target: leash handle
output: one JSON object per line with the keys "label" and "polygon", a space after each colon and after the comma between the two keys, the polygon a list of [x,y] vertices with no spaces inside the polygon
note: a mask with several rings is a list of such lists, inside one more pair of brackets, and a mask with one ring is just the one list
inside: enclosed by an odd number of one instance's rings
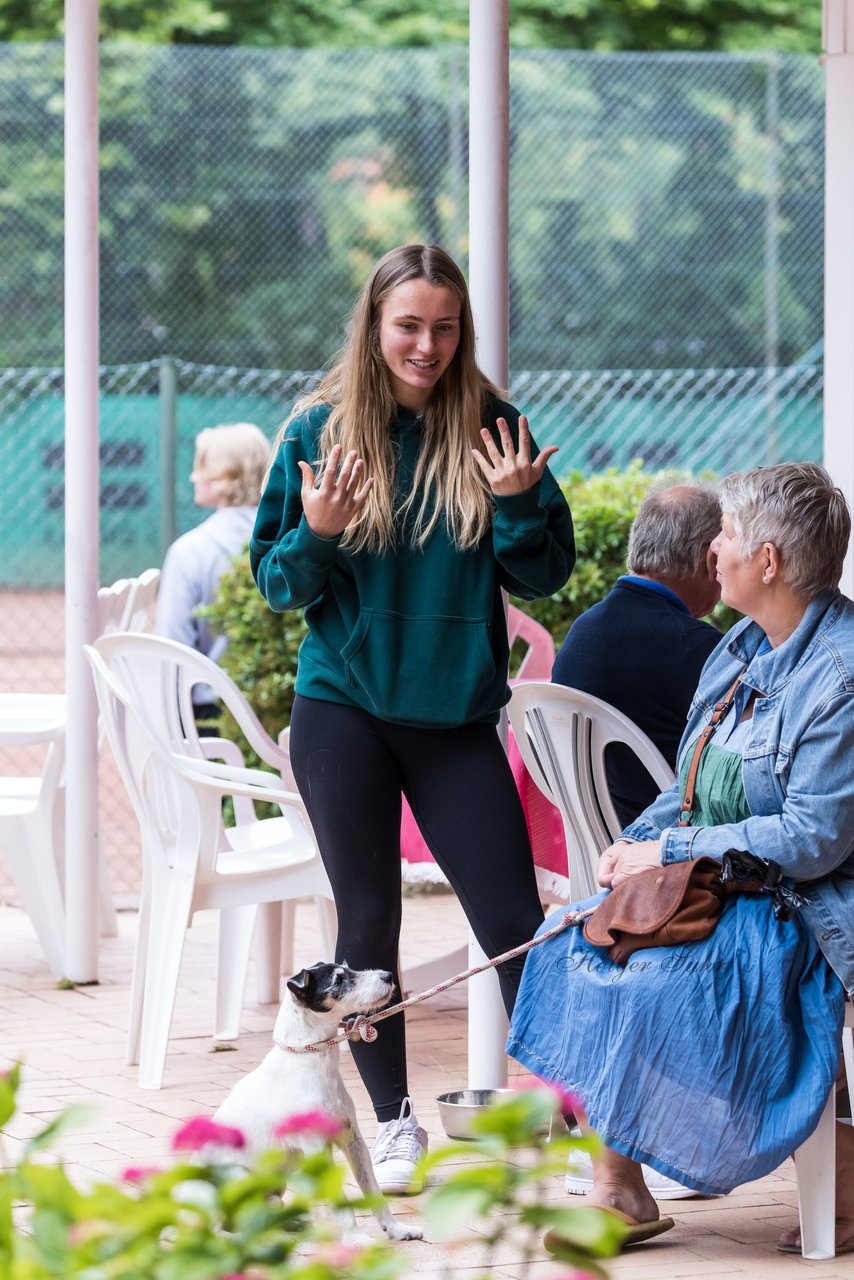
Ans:
{"label": "leash handle", "polygon": [[582,911],[564,913],[559,923],[543,934],[438,984],[427,990],[370,1015],[358,1015],[347,1029],[336,1036],[314,1044],[301,1046],[278,1045],[283,1049],[292,1053],[318,1052],[338,1045],[349,1039],[361,1039],[371,1043],[379,1035],[373,1024],[398,1013],[409,1007],[422,1002],[478,974],[525,953],[534,947],[544,943],[569,927],[580,925],[594,913],[595,906]]}

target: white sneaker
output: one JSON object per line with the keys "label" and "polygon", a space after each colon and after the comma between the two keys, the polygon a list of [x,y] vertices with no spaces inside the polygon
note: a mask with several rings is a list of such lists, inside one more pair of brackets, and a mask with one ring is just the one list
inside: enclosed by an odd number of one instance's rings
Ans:
{"label": "white sneaker", "polygon": [[[565,1180],[566,1191],[570,1194],[583,1195],[591,1191],[593,1184],[592,1159],[587,1151],[572,1151],[569,1155]],[[691,1198],[699,1194],[644,1164],[642,1168],[645,1183],[652,1196],[659,1200],[673,1200]],[[580,1136],[576,1129],[573,1136]]]}
{"label": "white sneaker", "polygon": [[387,1194],[419,1194],[423,1189],[423,1178],[415,1176],[417,1162],[427,1151],[428,1141],[426,1131],[419,1126],[413,1111],[411,1099],[407,1097],[402,1104],[400,1114],[397,1119],[381,1124],[371,1152],[372,1163],[380,1190]]}

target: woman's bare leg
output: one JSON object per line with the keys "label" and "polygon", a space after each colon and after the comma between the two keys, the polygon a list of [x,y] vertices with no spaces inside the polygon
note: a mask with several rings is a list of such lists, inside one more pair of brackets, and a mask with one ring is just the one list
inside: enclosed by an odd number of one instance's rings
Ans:
{"label": "woman's bare leg", "polygon": [[[641,1165],[603,1145],[602,1153],[593,1159],[593,1186],[584,1198],[587,1204],[618,1209],[638,1222],[658,1221],[660,1212],[644,1181]],[[584,1134],[596,1135],[590,1126],[585,1114],[579,1112],[575,1119]]]}
{"label": "woman's bare leg", "polygon": [[602,1154],[593,1160],[593,1187],[584,1199],[587,1204],[618,1209],[638,1222],[658,1221],[660,1214],[659,1207],[647,1188],[640,1164],[608,1148],[604,1148]]}

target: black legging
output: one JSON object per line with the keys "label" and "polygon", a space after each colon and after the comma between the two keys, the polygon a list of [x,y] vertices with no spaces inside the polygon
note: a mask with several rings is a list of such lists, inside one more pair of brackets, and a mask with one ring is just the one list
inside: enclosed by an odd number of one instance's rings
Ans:
{"label": "black legging", "polygon": [[[512,772],[493,725],[476,724],[450,729],[425,729],[389,724],[359,709],[296,696],[291,722],[290,757],[298,786],[308,811],[334,894],[339,921],[336,960],[356,968],[385,968],[396,974],[395,999],[399,999],[398,949],[402,910],[400,852],[401,793],[405,794],[430,851],[456,892],[480,946],[489,957],[530,940],[543,920],[527,829]],[[403,1014],[384,1020],[375,1043],[354,1042],[352,1054],[380,1121],[395,1119],[408,1092]],[[521,956],[497,969],[505,1007],[511,1012],[525,961]]]}

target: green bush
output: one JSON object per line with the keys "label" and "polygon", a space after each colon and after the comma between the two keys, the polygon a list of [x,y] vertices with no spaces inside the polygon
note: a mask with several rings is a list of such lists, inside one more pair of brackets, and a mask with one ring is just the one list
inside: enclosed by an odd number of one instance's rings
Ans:
{"label": "green bush", "polygon": [[[624,569],[629,528],[638,507],[652,483],[675,483],[687,477],[670,472],[647,472],[638,461],[622,472],[613,469],[586,477],[575,471],[561,482],[573,514],[577,547],[577,564],[566,585],[549,598],[533,601],[513,601],[549,630],[559,648],[573,620],[605,596]],[[215,629],[227,635],[229,644],[221,663],[245,694],[269,733],[275,738],[290,721],[296,674],[297,652],[306,630],[301,611],[281,615],[271,611],[253,583],[246,554],[236,561],[234,569],[222,577],[217,601],[205,612]],[[733,624],[738,615],[720,605],[712,618],[723,631]]]}

